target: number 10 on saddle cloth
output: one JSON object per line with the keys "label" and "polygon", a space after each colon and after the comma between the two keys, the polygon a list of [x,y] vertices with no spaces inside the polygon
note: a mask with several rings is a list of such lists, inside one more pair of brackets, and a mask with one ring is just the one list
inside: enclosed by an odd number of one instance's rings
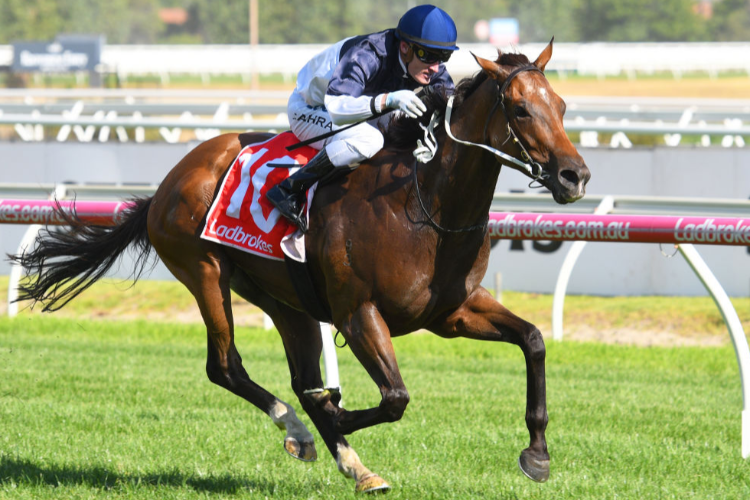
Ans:
{"label": "number 10 on saddle cloth", "polygon": [[[249,145],[242,149],[225,176],[218,194],[209,211],[201,238],[212,241],[275,260],[284,260],[281,239],[295,234],[297,227],[282,217],[280,213],[265,197],[267,191],[306,164],[318,152],[312,147],[302,147],[290,152],[285,148],[300,141],[290,132],[284,132],[264,142]],[[308,208],[313,192],[312,188],[308,193]],[[274,165],[290,165],[289,169]]]}

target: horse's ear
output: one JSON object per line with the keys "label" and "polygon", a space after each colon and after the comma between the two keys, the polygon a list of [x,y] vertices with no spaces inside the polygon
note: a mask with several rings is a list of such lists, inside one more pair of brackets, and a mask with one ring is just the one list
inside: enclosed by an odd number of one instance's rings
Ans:
{"label": "horse's ear", "polygon": [[547,64],[551,58],[554,39],[554,35],[551,40],[547,46],[542,52],[539,56],[534,62],[534,65],[538,67],[542,71],[544,71]]}
{"label": "horse's ear", "polygon": [[[486,59],[482,58],[478,56],[472,52],[472,55],[485,73],[497,80],[504,80],[508,73],[508,71],[506,70],[496,62]],[[498,50],[499,54],[501,52]]]}

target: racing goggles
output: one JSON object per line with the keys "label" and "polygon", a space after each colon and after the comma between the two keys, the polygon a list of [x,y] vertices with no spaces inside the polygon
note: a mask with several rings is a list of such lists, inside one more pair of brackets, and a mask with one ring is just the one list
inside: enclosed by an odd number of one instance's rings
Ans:
{"label": "racing goggles", "polygon": [[416,58],[423,63],[431,65],[440,62],[444,63],[448,61],[454,51],[448,50],[431,50],[416,44],[410,44]]}

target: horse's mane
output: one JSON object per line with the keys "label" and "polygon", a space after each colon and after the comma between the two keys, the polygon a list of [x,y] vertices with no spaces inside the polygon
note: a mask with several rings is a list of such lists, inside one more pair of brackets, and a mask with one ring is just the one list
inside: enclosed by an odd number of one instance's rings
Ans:
{"label": "horse's mane", "polygon": [[[427,87],[419,94],[428,109],[419,120],[411,119],[402,114],[396,114],[384,132],[385,142],[385,148],[398,151],[416,148],[416,140],[424,138],[424,133],[419,124],[427,125],[434,111],[437,111],[444,115],[449,95],[442,88],[438,91],[427,91]],[[480,71],[472,76],[463,79],[456,85],[454,93],[454,107],[458,107],[468,97],[483,83],[487,80],[488,76],[484,71]],[[518,67],[531,64],[526,55],[518,53],[511,53],[507,54],[501,54],[495,62],[504,66]]]}

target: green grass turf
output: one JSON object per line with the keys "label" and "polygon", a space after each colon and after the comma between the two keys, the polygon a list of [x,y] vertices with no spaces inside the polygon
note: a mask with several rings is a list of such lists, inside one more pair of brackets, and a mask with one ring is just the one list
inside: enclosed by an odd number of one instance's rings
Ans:
{"label": "green grass turf", "polygon": [[[671,332],[684,337],[696,337],[715,336],[729,344],[730,338],[720,312],[709,296],[691,297],[648,296],[638,297],[612,297],[577,295],[568,295],[565,300],[564,315],[566,334],[582,327],[609,330],[627,328],[638,329],[647,337],[651,331]],[[131,319],[142,317],[169,321],[179,315],[200,321],[194,299],[183,285],[176,281],[162,281],[142,280],[133,285],[131,280],[105,279],[92,286],[55,315],[76,318]],[[502,296],[503,304],[519,316],[537,325],[545,335],[551,334],[552,295],[507,291]],[[260,310],[233,294],[232,305],[235,316],[241,323],[254,313],[258,322],[262,321]],[[750,297],[737,297],[731,299],[746,332],[750,332]],[[6,313],[8,276],[0,276],[0,315]],[[32,311],[26,303],[21,306],[20,317],[38,313],[43,308],[38,304]]]}
{"label": "green grass turf", "polygon": [[[459,340],[442,340],[425,333],[394,340],[402,372],[413,399],[402,421],[363,430],[349,438],[365,464],[392,484],[391,498],[599,499],[604,498],[750,498],[750,464],[740,458],[740,414],[742,402],[737,364],[732,347],[694,348],[643,348],[569,342],[548,344],[548,400],[550,420],[547,435],[553,465],[549,483],[535,484],[518,472],[516,458],[529,439],[524,423],[525,369],[522,355],[515,346]],[[310,464],[291,459],[282,449],[283,435],[265,414],[208,381],[205,375],[205,336],[202,326],[120,321],[96,321],[36,315],[0,320],[0,498],[353,498],[354,482],[344,479],[316,433],[320,461]],[[240,327],[236,340],[252,378],[299,409],[291,390],[283,351],[276,333]],[[378,404],[379,392],[347,349],[338,349],[345,407],[352,409]]]}

